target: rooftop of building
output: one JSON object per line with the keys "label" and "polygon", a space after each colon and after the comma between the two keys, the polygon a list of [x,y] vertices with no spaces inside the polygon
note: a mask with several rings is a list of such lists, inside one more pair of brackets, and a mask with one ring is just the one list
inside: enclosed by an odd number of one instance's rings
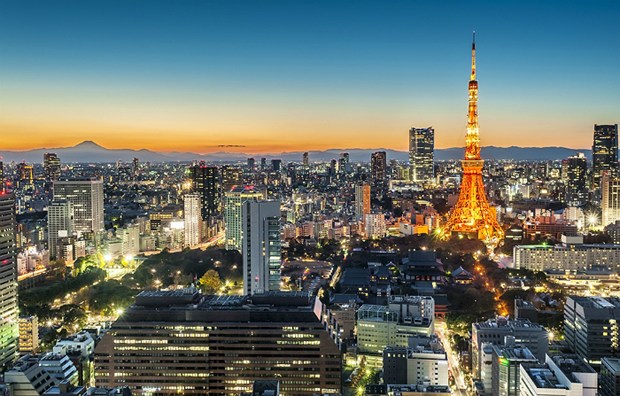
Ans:
{"label": "rooftop of building", "polygon": [[494,351],[500,358],[506,359],[509,361],[536,360],[537,362],[537,358],[533,354],[527,347],[519,346],[493,346]]}
{"label": "rooftop of building", "polygon": [[554,362],[565,375],[574,382],[580,382],[572,375],[575,373],[588,373],[593,374],[597,372],[589,365],[577,356],[575,355],[565,355],[556,355],[551,357]]}
{"label": "rooftop of building", "polygon": [[525,368],[526,373],[533,381],[537,388],[567,389],[568,389],[566,385],[562,384],[550,368],[546,365],[539,365],[541,366],[536,366]]}
{"label": "rooftop of building", "polygon": [[495,318],[486,320],[486,321],[474,323],[473,326],[477,329],[509,328],[516,329],[534,329],[532,330],[544,329],[544,327],[537,323],[534,323],[527,319],[512,319],[505,317],[500,317]]}
{"label": "rooftop of building", "polygon": [[603,357],[602,360],[602,365],[608,367],[611,371],[612,373],[616,374],[616,375],[620,373],[620,358],[608,357]]}

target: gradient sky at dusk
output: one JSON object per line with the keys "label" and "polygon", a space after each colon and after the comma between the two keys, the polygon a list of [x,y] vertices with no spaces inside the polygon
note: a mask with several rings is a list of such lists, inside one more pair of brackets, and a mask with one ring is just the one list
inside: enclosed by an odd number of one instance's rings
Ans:
{"label": "gradient sky at dusk", "polygon": [[[620,122],[620,2],[616,1],[458,1],[181,1],[126,0],[88,1],[0,1],[0,149],[70,146],[89,139],[111,148],[146,148],[158,150],[273,152],[333,148],[407,148],[407,132],[410,127],[435,126],[436,147],[464,146],[471,31],[477,32],[481,136],[482,145],[559,146],[586,148],[591,146],[593,125]],[[236,149],[222,149],[217,145],[245,145]]]}

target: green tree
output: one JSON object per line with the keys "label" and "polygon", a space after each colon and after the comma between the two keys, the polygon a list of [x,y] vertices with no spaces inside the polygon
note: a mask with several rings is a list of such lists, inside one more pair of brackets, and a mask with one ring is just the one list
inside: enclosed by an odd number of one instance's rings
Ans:
{"label": "green tree", "polygon": [[220,277],[218,272],[212,269],[210,269],[199,279],[199,283],[206,294],[213,294],[218,291],[222,287],[223,283]]}

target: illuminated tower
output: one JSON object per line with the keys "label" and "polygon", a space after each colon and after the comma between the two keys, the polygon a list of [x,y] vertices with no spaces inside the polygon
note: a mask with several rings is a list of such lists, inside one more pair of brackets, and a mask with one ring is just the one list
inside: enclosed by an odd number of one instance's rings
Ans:
{"label": "illuminated tower", "polygon": [[449,219],[441,231],[441,235],[445,240],[454,234],[463,234],[476,237],[484,242],[490,250],[496,247],[504,237],[504,233],[496,218],[495,211],[491,209],[486,197],[482,175],[482,170],[484,162],[481,158],[480,153],[479,129],[477,104],[478,98],[478,83],[476,79],[475,54],[475,34],[472,46],[472,67],[469,85],[469,95],[468,118],[466,138],[465,158],[462,162],[463,174],[458,202],[451,212]]}

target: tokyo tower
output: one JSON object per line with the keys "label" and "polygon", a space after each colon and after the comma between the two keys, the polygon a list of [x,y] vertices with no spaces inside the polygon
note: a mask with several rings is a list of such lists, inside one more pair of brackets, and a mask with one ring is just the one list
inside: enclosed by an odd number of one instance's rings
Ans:
{"label": "tokyo tower", "polygon": [[474,237],[484,242],[489,250],[493,249],[504,239],[504,232],[497,220],[495,210],[491,208],[486,197],[482,174],[484,161],[480,155],[480,145],[478,115],[478,84],[476,77],[475,32],[472,47],[472,58],[471,77],[469,83],[469,96],[468,117],[466,139],[465,158],[462,162],[463,172],[459,197],[457,203],[450,213],[449,219],[440,232],[440,237],[445,240],[456,234]]}

